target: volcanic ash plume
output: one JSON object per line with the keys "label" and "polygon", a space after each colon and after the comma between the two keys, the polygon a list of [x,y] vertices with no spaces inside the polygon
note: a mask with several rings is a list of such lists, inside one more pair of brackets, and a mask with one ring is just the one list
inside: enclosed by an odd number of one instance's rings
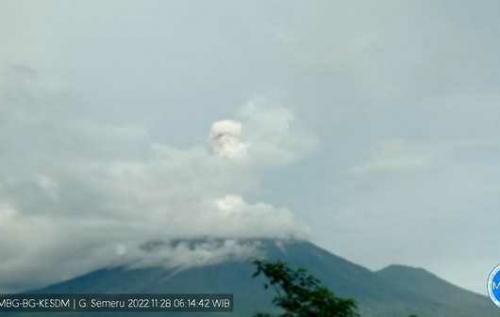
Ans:
{"label": "volcanic ash plume", "polygon": [[230,159],[243,157],[246,154],[247,146],[241,139],[242,131],[242,125],[240,122],[232,120],[221,120],[212,124],[210,135],[212,150],[219,156]]}

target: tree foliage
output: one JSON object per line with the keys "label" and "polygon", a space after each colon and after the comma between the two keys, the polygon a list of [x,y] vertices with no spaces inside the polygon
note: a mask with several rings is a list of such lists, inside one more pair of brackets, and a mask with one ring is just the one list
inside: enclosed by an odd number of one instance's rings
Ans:
{"label": "tree foliage", "polygon": [[322,285],[320,281],[303,269],[294,270],[288,267],[286,263],[280,261],[274,262],[270,262],[257,260],[253,262],[256,266],[256,271],[253,276],[263,275],[268,279],[264,285],[266,289],[270,287],[274,289],[276,294],[272,302],[283,310],[282,314],[277,315],[273,315],[266,313],[259,313],[254,317],[358,317],[357,307],[354,301],[350,299],[343,299],[338,297],[326,287]]}

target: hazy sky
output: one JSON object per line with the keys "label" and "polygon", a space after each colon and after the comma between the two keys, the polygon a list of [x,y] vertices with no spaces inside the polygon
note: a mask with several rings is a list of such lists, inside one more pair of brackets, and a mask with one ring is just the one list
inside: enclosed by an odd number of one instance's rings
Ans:
{"label": "hazy sky", "polygon": [[231,1],[44,1],[0,0],[0,259],[0,289],[12,290],[68,278],[114,261],[109,255],[123,256],[134,242],[146,237],[211,235],[236,237],[261,236],[304,236],[335,253],[375,270],[393,263],[424,267],[456,284],[484,293],[487,275],[500,260],[499,234],[500,214],[500,6],[499,0],[451,1]]}

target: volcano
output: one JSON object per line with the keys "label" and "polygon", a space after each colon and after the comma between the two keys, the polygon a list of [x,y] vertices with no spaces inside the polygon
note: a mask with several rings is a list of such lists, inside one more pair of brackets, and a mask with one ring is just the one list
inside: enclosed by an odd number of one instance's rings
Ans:
{"label": "volcano", "polygon": [[[423,269],[397,265],[390,266],[379,271],[372,271],[329,252],[307,241],[297,240],[277,240],[266,239],[257,241],[260,254],[268,260],[281,260],[286,262],[293,268],[303,267],[318,278],[338,296],[348,298],[353,298],[357,303],[362,317],[406,317],[412,313],[422,317],[498,317],[500,312],[486,297],[458,287]],[[124,266],[103,268],[69,280],[34,291],[40,293],[223,293],[234,293],[234,313],[210,313],[210,316],[252,316],[257,312],[277,312],[271,302],[274,293],[269,289],[263,289],[263,278],[251,278],[255,269],[250,259],[231,259],[225,261],[204,265],[181,268],[150,267],[134,268]],[[59,313],[58,316],[109,316],[111,313],[77,313],[65,314]],[[171,316],[203,316],[198,313],[167,313]],[[127,316],[137,316],[166,315],[153,313],[127,313]],[[194,248],[197,241],[190,241]],[[149,252],[156,252],[153,246]]]}

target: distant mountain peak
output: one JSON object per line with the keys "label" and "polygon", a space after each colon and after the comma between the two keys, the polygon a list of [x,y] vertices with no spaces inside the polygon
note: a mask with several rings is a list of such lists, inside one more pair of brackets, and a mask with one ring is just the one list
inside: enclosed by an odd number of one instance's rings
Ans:
{"label": "distant mountain peak", "polygon": [[419,277],[436,278],[440,278],[431,272],[421,267],[416,267],[405,265],[396,264],[392,264],[378,271],[376,271],[376,273],[381,275],[388,274],[397,274],[414,275],[418,275]]}

